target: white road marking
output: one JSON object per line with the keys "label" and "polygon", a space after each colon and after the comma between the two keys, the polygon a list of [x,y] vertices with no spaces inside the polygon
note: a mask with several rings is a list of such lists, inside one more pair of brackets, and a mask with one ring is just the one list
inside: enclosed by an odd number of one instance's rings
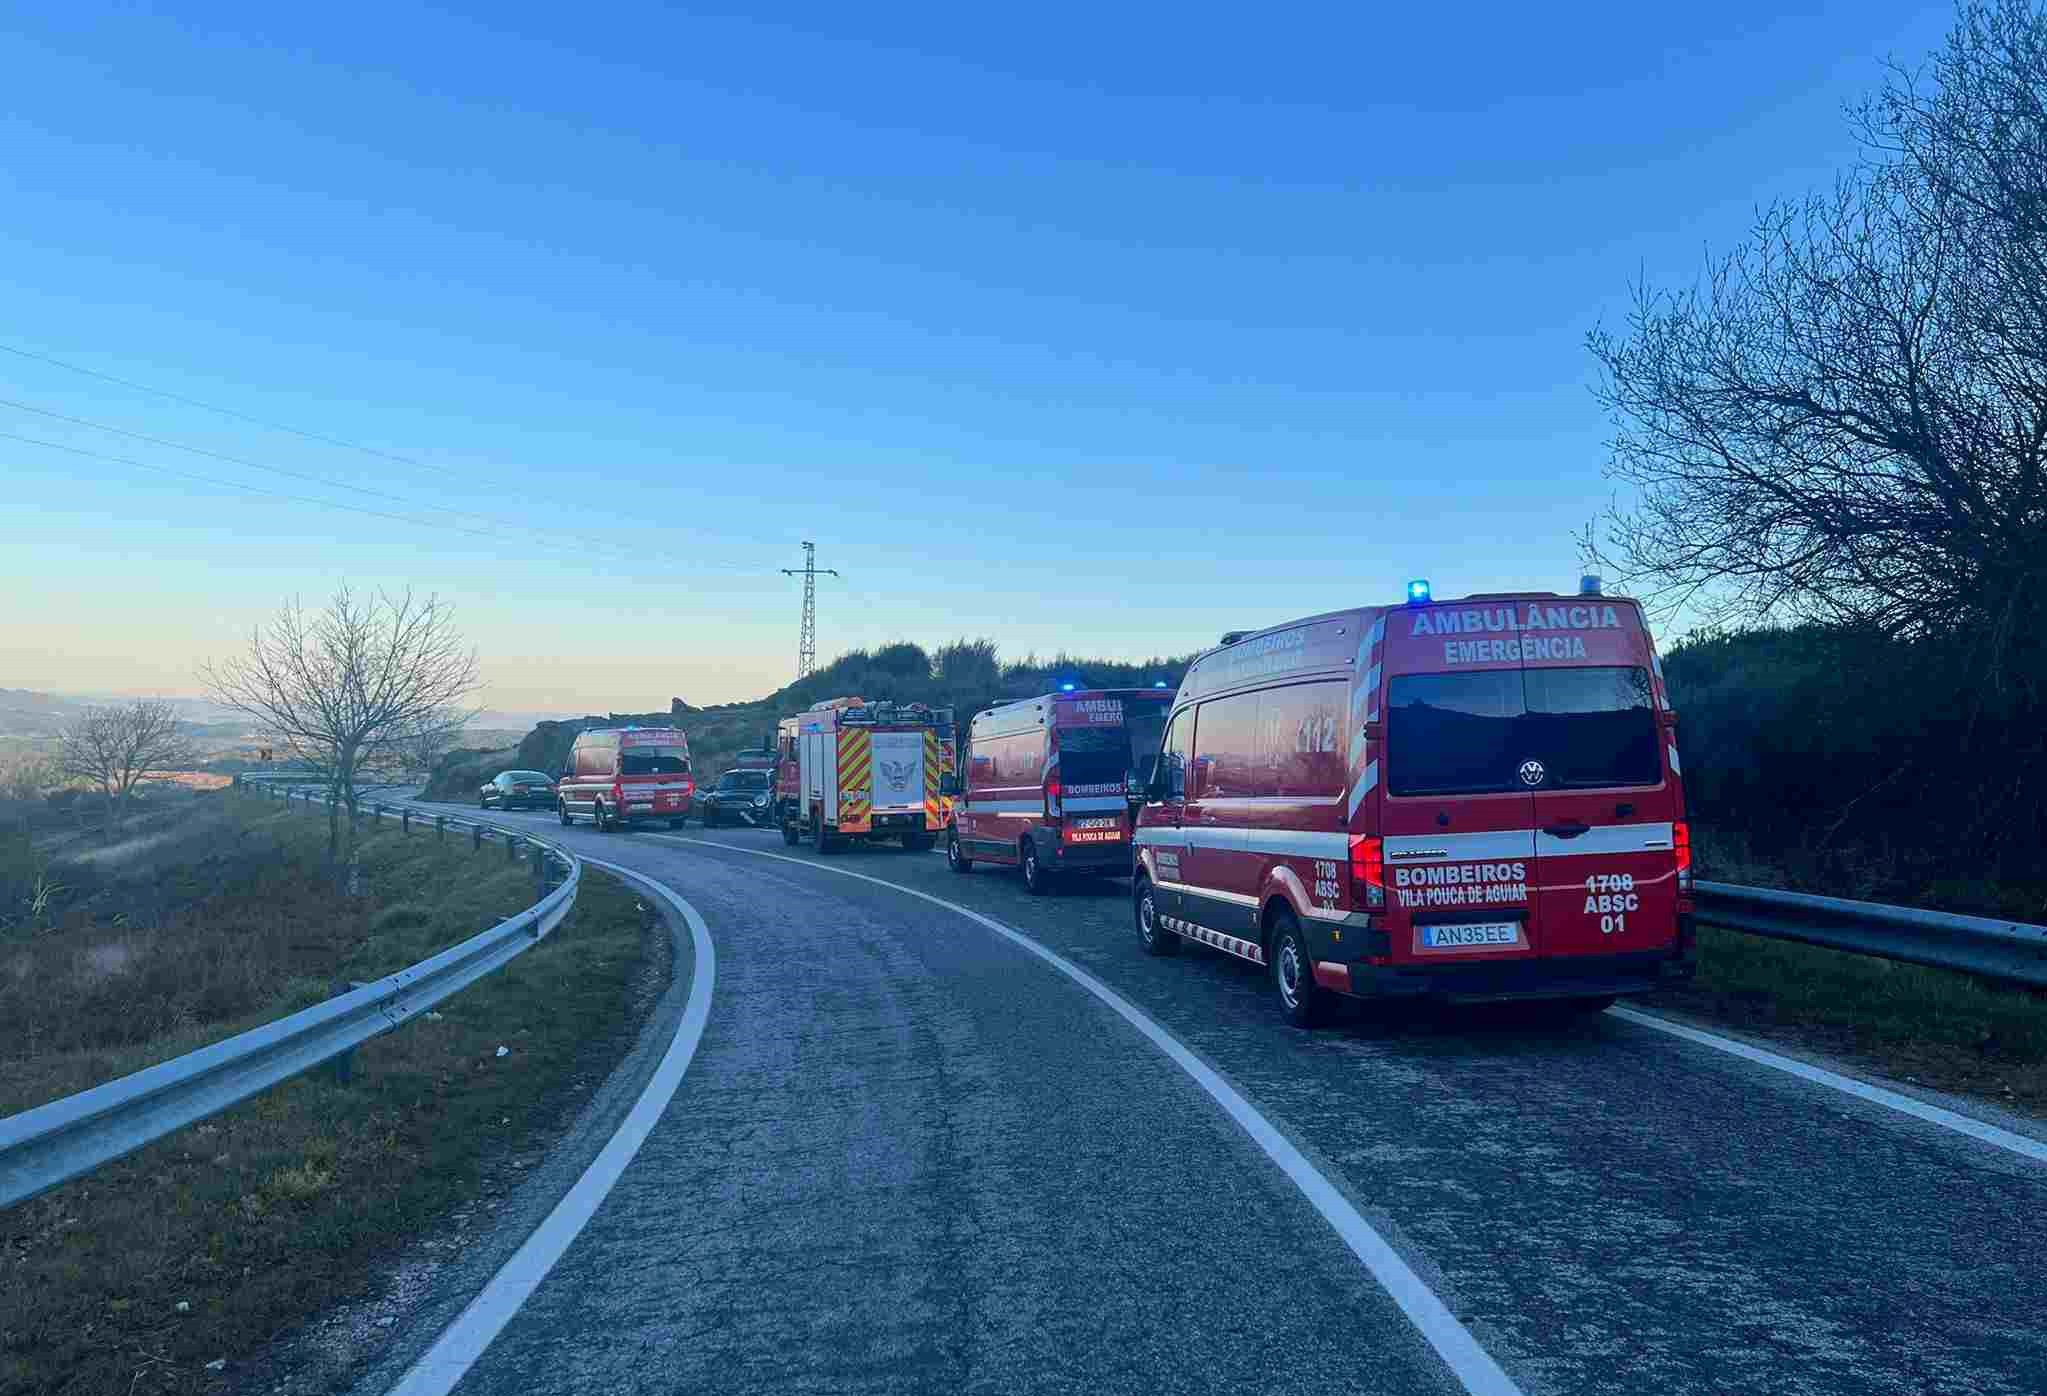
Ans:
{"label": "white road marking", "polygon": [[630,880],[665,900],[682,914],[690,929],[695,959],[690,992],[674,1038],[647,1085],[615,1133],[558,1204],[465,1309],[393,1387],[391,1396],[446,1396],[473,1365],[564,1254],[617,1181],[671,1101],[698,1047],[708,1017],[715,974],[715,953],[702,915],[676,893],[643,874],[585,855],[584,861]]}
{"label": "white road marking", "polygon": [[1612,1016],[1747,1060],[1916,1118],[2038,1162],[2047,1163],[2047,1143],[1915,1099],[1904,1094],[1835,1073],[1786,1056],[1667,1019],[1623,1007],[1608,1009]]}
{"label": "white road marking", "polygon": [[793,863],[884,887],[954,912],[1006,939],[1064,974],[1121,1016],[1203,1088],[1287,1176],[1341,1238],[1447,1365],[1470,1396],[1522,1396],[1521,1390],[1419,1276],[1336,1188],[1277,1128],[1230,1085],[1148,1015],[1080,967],[1022,933],[969,908],[910,887],[826,863],[708,839],[655,834],[648,837],[664,842],[698,845]]}

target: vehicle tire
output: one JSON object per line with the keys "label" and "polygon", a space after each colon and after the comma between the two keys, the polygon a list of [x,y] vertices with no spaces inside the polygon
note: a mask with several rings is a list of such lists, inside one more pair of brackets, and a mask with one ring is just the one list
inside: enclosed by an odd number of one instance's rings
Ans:
{"label": "vehicle tire", "polygon": [[602,800],[597,800],[593,808],[593,827],[597,833],[608,833],[617,831],[615,823],[608,817],[605,806]]}
{"label": "vehicle tire", "polygon": [[782,838],[786,846],[797,846],[801,841],[801,832],[797,826],[792,820],[784,819],[781,825]]}
{"label": "vehicle tire", "polygon": [[1134,921],[1141,947],[1148,955],[1163,957],[1176,954],[1180,947],[1180,936],[1163,926],[1157,907],[1154,888],[1149,878],[1140,873],[1133,896]]}
{"label": "vehicle tire", "polygon": [[560,823],[564,826],[570,826],[573,822],[573,818],[569,811],[565,801],[558,803],[557,811]]}
{"label": "vehicle tire", "polygon": [[1044,869],[1039,859],[1034,839],[1024,839],[1020,846],[1020,862],[1026,892],[1034,896],[1045,896],[1054,891],[1053,875]]}
{"label": "vehicle tire", "polygon": [[907,851],[915,853],[923,853],[928,852],[936,845],[932,836],[927,833],[904,835],[902,839],[902,847]]}
{"label": "vehicle tire", "polygon": [[973,860],[967,857],[959,839],[956,827],[948,830],[947,848],[946,849],[949,869],[956,874],[966,874],[972,872]]}
{"label": "vehicle tire", "polygon": [[687,822],[685,818],[673,818],[668,821],[669,828],[672,830],[679,830],[685,828]]}
{"label": "vehicle tire", "polygon": [[820,813],[813,829],[814,849],[821,856],[829,855],[837,852],[837,841],[833,839],[827,829]]}
{"label": "vehicle tire", "polygon": [[478,803],[478,809],[487,811],[490,807],[487,797],[479,796]]}
{"label": "vehicle tire", "polygon": [[1300,1028],[1312,1028],[1328,1020],[1333,1003],[1332,995],[1314,982],[1312,957],[1299,924],[1291,911],[1281,910],[1276,915],[1270,938],[1272,972],[1282,1011],[1290,1022]]}

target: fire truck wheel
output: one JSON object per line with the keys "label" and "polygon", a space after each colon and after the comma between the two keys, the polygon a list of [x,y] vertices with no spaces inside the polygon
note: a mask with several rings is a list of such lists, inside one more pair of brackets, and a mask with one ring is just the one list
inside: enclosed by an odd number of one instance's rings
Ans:
{"label": "fire truck wheel", "polygon": [[1038,856],[1034,840],[1026,839],[1021,842],[1021,868],[1026,891],[1033,896],[1044,896],[1054,891],[1053,876],[1043,868]]}
{"label": "fire truck wheel", "polygon": [[956,874],[969,874],[973,867],[973,860],[967,857],[958,837],[957,828],[948,830],[947,849],[948,866]]}
{"label": "fire truck wheel", "polygon": [[557,811],[560,823],[564,826],[572,825],[572,817],[565,802],[559,802]]}
{"label": "fire truck wheel", "polygon": [[1164,957],[1175,954],[1179,948],[1179,937],[1161,924],[1153,885],[1148,877],[1140,875],[1134,893],[1134,907],[1135,923],[1141,946],[1147,954]]}
{"label": "fire truck wheel", "polygon": [[838,852],[838,841],[832,837],[825,825],[820,812],[813,830],[813,834],[815,851],[822,857]]}
{"label": "fire truck wheel", "polygon": [[1270,936],[1270,962],[1282,1009],[1289,1021],[1298,1027],[1312,1028],[1327,1020],[1332,1003],[1331,995],[1314,982],[1312,959],[1298,922],[1290,911],[1282,910],[1276,913]]}
{"label": "fire truck wheel", "polygon": [[801,833],[795,823],[785,818],[781,825],[781,831],[784,844],[790,846],[797,846],[801,841]]}

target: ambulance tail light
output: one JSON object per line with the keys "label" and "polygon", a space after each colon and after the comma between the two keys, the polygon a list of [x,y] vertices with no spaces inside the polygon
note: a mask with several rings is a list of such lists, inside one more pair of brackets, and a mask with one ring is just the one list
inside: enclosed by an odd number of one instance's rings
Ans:
{"label": "ambulance tail light", "polygon": [[1350,862],[1353,904],[1368,910],[1384,909],[1385,903],[1384,864],[1384,840],[1376,836],[1353,836],[1350,841]]}
{"label": "ambulance tail light", "polygon": [[1692,849],[1688,822],[1679,821],[1673,825],[1673,844],[1677,873],[1677,891],[1682,896],[1692,895],[1693,886]]}
{"label": "ambulance tail light", "polygon": [[1061,813],[1061,804],[1063,792],[1062,782],[1055,776],[1045,782],[1044,793],[1046,814],[1048,818],[1058,817]]}
{"label": "ambulance tail light", "polygon": [[622,781],[615,779],[611,791],[614,808],[622,807],[625,800],[624,789]]}

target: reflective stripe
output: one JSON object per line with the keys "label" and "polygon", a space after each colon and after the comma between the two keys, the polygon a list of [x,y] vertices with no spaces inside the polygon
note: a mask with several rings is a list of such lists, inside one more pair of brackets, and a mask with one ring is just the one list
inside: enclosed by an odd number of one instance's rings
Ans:
{"label": "reflective stripe", "polygon": [[1253,907],[1259,905],[1259,899],[1254,896],[1179,882],[1159,881],[1155,884],[1161,888],[1172,890],[1200,899],[1206,899]]}
{"label": "reflective stripe", "polygon": [[1375,788],[1378,781],[1378,762],[1375,760],[1367,765],[1354,784],[1346,812],[1347,821],[1354,819],[1363,800]]}
{"label": "reflective stripe", "polygon": [[1681,774],[1681,764],[1677,747],[1672,742],[1667,749],[1669,768],[1673,774]]}
{"label": "reflective stripe", "polygon": [[1063,808],[1067,813],[1097,811],[1118,811],[1126,808],[1128,802],[1124,796],[1090,796],[1092,797],[1067,798],[1062,801]]}
{"label": "reflective stripe", "polygon": [[[1236,842],[1233,846],[1259,852],[1325,859],[1344,859],[1348,857],[1349,844],[1347,835],[1340,832],[1305,832],[1301,831],[1252,829],[1235,831]],[[1210,846],[1196,839],[1195,846],[1204,847]]]}
{"label": "reflective stripe", "polygon": [[1561,838],[1537,831],[1536,850],[1543,857],[1581,855],[1606,855],[1673,850],[1673,825],[1668,822],[1593,827],[1583,834],[1568,838]]}
{"label": "reflective stripe", "polygon": [[1160,922],[1167,929],[1186,938],[1211,946],[1261,966],[1266,962],[1262,947],[1253,942],[1226,935],[1178,918],[1160,915]]}
{"label": "reflective stripe", "polygon": [[990,800],[975,798],[966,803],[966,811],[970,814],[1043,814],[1044,805],[1042,797],[1037,799],[1017,800]]}
{"label": "reflective stripe", "polygon": [[1355,768],[1363,756],[1366,743],[1366,735],[1361,725],[1351,744],[1348,761],[1349,766]]}
{"label": "reflective stripe", "polygon": [[[1134,842],[1141,846],[1163,846],[1230,851],[1245,851],[1324,859],[1348,859],[1348,835],[1338,832],[1312,832],[1292,830],[1262,830],[1193,828],[1165,829],[1138,829]],[[1225,896],[1230,894],[1189,887],[1201,895]],[[1246,902],[1255,903],[1257,898],[1245,898]]]}
{"label": "reflective stripe", "polygon": [[1476,833],[1409,836],[1389,836],[1384,839],[1384,855],[1387,862],[1468,861],[1534,856],[1536,837],[1533,829]]}

